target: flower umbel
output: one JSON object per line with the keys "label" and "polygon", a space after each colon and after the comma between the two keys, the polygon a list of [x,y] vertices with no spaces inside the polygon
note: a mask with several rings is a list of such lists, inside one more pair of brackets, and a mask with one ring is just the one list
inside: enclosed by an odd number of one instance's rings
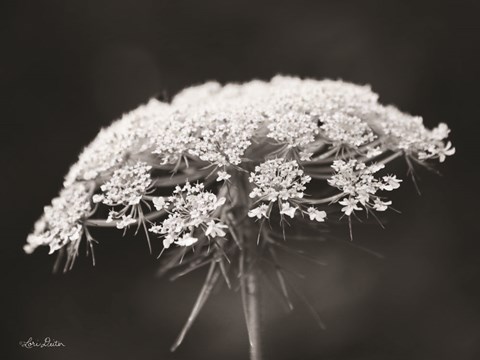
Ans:
{"label": "flower umbel", "polygon": [[138,205],[143,196],[147,193],[152,182],[150,175],[151,166],[141,162],[139,162],[132,166],[125,166],[115,171],[107,182],[99,187],[103,193],[102,195],[94,195],[93,200],[96,203],[102,202],[103,203],[110,206],[123,205],[127,206]]}
{"label": "flower umbel", "polygon": [[[256,297],[262,287],[257,284],[264,266],[276,274],[278,288],[291,309],[290,291],[277,250],[311,259],[310,254],[292,248],[297,239],[318,237],[317,231],[327,235],[332,222],[347,217],[352,239],[352,222],[363,215],[377,217],[393,205],[383,194],[400,188],[402,176],[385,171],[388,163],[403,157],[412,175],[414,165],[429,165],[434,159],[443,162],[456,151],[448,138],[450,130],[443,122],[433,129],[426,128],[421,117],[404,113],[392,106],[383,106],[369,86],[360,86],[341,81],[304,79],[293,77],[277,76],[269,81],[255,80],[247,83],[222,85],[212,82],[182,90],[168,104],[154,99],[123,116],[106,128],[84,149],[65,177],[64,187],[36,223],[23,249],[30,254],[39,246],[49,246],[50,254],[57,253],[60,261],[66,258],[65,269],[71,269],[83,237],[87,242],[87,251],[93,255],[93,238],[89,229],[101,227],[122,229],[124,233],[137,233],[142,226],[150,245],[149,234],[156,234],[161,241],[152,250],[168,254],[161,264],[161,272],[175,272],[174,278],[208,265],[209,269],[198,299],[186,324],[172,349],[180,344],[215,285],[223,278],[227,286],[240,289],[252,349],[258,349],[259,306]],[[315,233],[305,236],[298,225],[301,221]]]}
{"label": "flower umbel", "polygon": [[349,216],[355,211],[360,211],[362,207],[379,211],[385,211],[391,202],[384,202],[375,194],[380,190],[391,191],[398,188],[402,180],[397,179],[396,176],[385,176],[380,179],[374,177],[374,174],[384,168],[384,164],[372,164],[367,166],[365,163],[354,160],[345,161],[341,160],[337,160],[333,162],[332,167],[336,172],[328,181],[328,183],[342,191],[339,197],[344,199],[338,201],[340,205],[344,205],[341,210]]}
{"label": "flower umbel", "polygon": [[216,216],[219,212],[219,208],[225,203],[226,199],[222,197],[220,199],[214,194],[205,190],[203,184],[199,184],[191,185],[188,181],[184,187],[177,186],[173,193],[163,205],[166,208],[169,215],[161,224],[152,226],[149,231],[164,236],[163,244],[165,248],[168,248],[174,243],[180,246],[189,246],[197,242],[199,237],[203,236],[208,238],[225,237],[226,233],[223,229],[227,227],[220,222]]}
{"label": "flower umbel", "polygon": [[273,159],[265,162],[255,167],[255,171],[250,176],[249,181],[255,185],[249,196],[257,199],[272,202],[278,199],[285,201],[290,199],[303,198],[304,195],[305,185],[311,181],[311,177],[305,174],[296,161],[286,161],[283,159]]}
{"label": "flower umbel", "polygon": [[53,199],[51,205],[44,207],[44,216],[36,222],[33,233],[28,236],[27,243],[24,247],[25,253],[32,253],[38,246],[45,245],[49,246],[51,254],[66,246],[69,252],[69,259],[68,263],[71,263],[78,253],[78,247],[84,231],[82,223],[83,219],[87,217],[91,210],[90,195],[88,187],[82,183],[76,183],[64,189],[60,192],[59,196]]}

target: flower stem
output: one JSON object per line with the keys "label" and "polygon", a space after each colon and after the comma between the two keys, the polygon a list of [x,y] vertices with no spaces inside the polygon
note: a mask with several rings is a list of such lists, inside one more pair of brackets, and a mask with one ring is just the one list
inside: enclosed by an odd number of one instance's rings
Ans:
{"label": "flower stem", "polygon": [[250,360],[262,360],[263,356],[262,355],[261,328],[261,298],[258,275],[258,270],[254,268],[246,274],[246,305],[250,334]]}
{"label": "flower stem", "polygon": [[240,253],[240,284],[247,328],[250,346],[250,360],[262,360],[263,356],[262,352],[261,301],[260,283],[261,270],[258,265],[259,247],[257,242],[260,229],[257,223],[246,216],[251,205],[251,200],[248,195],[251,191],[251,187],[248,177],[248,173],[242,173],[238,172],[238,176],[234,177],[236,182],[235,186],[238,190],[234,199],[235,207],[239,209],[239,217],[243,219],[242,223],[238,228],[240,235],[241,246]]}
{"label": "flower stem", "polygon": [[[117,220],[108,222],[106,220],[102,219],[87,219],[84,221],[84,225],[88,226],[97,227],[106,227],[108,228],[115,227],[118,222]],[[144,220],[151,221],[156,219],[162,216],[166,213],[165,210],[160,210],[158,211],[154,211],[148,214],[143,217]],[[141,220],[137,220],[136,224],[138,225],[140,221]]]}

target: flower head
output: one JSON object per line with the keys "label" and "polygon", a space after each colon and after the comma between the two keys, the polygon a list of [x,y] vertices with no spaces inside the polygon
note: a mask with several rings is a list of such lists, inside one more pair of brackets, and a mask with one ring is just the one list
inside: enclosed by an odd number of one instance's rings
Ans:
{"label": "flower head", "polygon": [[90,198],[88,188],[82,183],[77,183],[64,189],[60,192],[59,196],[53,199],[51,205],[45,207],[43,215],[35,225],[33,233],[28,236],[27,243],[24,247],[25,252],[30,253],[34,251],[38,246],[45,245],[50,247],[50,254],[65,246],[78,243],[82,237],[83,231],[82,221],[88,214],[91,210]]}
{"label": "flower head", "polygon": [[210,237],[214,237],[219,236],[224,237],[226,234],[223,229],[227,227],[216,219],[215,215],[218,209],[225,203],[226,199],[222,197],[218,198],[215,194],[204,190],[203,184],[197,184],[193,185],[189,183],[182,187],[177,186],[174,191],[173,195],[169,197],[162,206],[168,210],[169,215],[161,224],[151,226],[150,231],[164,236],[164,246],[167,247],[174,243],[180,246],[187,246],[196,242],[191,239],[198,239],[198,235],[194,237],[193,233],[200,233]]}
{"label": "flower head", "polygon": [[95,202],[101,202],[110,206],[123,205],[128,206],[137,205],[148,190],[152,182],[150,175],[151,166],[150,166],[145,163],[139,162],[131,166],[125,166],[115,171],[109,180],[100,187],[103,193],[102,195],[98,195],[92,200]]}
{"label": "flower head", "polygon": [[285,143],[289,147],[302,147],[307,145],[314,141],[315,137],[318,133],[318,126],[314,118],[304,114],[291,112],[279,116],[267,126],[269,131],[267,136],[274,139],[280,143]]}
{"label": "flower head", "polygon": [[268,218],[268,214],[269,206],[266,204],[261,204],[261,205],[257,207],[250,210],[249,209],[248,216],[251,217],[256,217],[257,219],[261,219],[262,217],[267,218]]}
{"label": "flower head", "polygon": [[292,218],[295,216],[295,213],[298,208],[293,206],[291,206],[289,202],[286,202],[281,204],[280,214],[286,215]]}
{"label": "flower head", "polygon": [[228,227],[228,226],[218,222],[213,221],[215,220],[210,220],[207,224],[207,228],[205,231],[205,235],[209,237],[215,238],[216,237],[225,237],[226,233],[223,229],[229,228]]}
{"label": "flower head", "polygon": [[164,197],[154,197],[152,200],[152,202],[156,210],[158,211],[163,209],[167,203]]}
{"label": "flower head", "polygon": [[353,160],[345,161],[341,160],[337,160],[333,162],[332,168],[335,170],[335,174],[327,181],[330,185],[335,187],[342,191],[340,198],[344,198],[337,202],[343,206],[342,211],[349,216],[355,211],[361,210],[360,205],[366,208],[384,212],[386,206],[391,204],[391,202],[379,202],[376,192],[380,190],[390,191],[399,188],[401,180],[396,178],[396,176],[385,176],[379,180],[373,175],[383,168],[384,164],[372,164],[368,166],[364,163]]}
{"label": "flower head", "polygon": [[132,217],[132,215],[122,215],[120,221],[119,220],[116,224],[117,229],[123,229],[128,227],[133,224],[137,223],[137,220]]}
{"label": "flower head", "polygon": [[70,169],[66,176],[64,185],[67,187],[77,181],[90,180],[94,180],[102,176],[107,175],[113,170],[124,164],[126,159],[132,154],[140,153],[152,147],[153,142],[152,135],[160,129],[164,127],[164,120],[167,114],[170,110],[168,104],[152,99],[147,103],[128,113],[108,127],[101,130],[95,139],[82,151],[77,162]]}
{"label": "flower head", "polygon": [[[340,203],[343,213],[349,216],[360,210],[385,211],[392,204],[379,193],[398,189],[402,181],[393,174],[377,176],[391,151],[393,158],[402,155],[416,163],[437,159],[441,162],[456,152],[448,138],[450,130],[446,124],[441,123],[433,129],[426,128],[421,117],[409,115],[392,106],[383,106],[369,86],[360,86],[341,81],[304,79],[296,77],[277,76],[269,81],[256,80],[242,84],[221,84],[214,82],[188,88],[180,92],[169,103],[153,100],[126,114],[106,128],[84,149],[65,177],[64,189],[46,210],[25,244],[25,251],[31,252],[39,245],[50,245],[51,253],[66,245],[76,255],[76,245],[86,229],[86,238],[91,238],[87,226],[100,224],[125,229],[135,224],[153,223],[149,231],[160,235],[166,248],[172,245],[187,246],[231,235],[225,222],[238,215],[251,223],[270,218],[272,209],[278,209],[282,221],[299,214],[319,223],[325,221],[326,212],[308,205]],[[319,187],[326,180],[338,193],[321,200],[305,192],[312,178],[318,179]],[[238,184],[237,176],[250,171],[249,183]],[[100,206],[95,204],[103,204],[114,208],[106,217]],[[187,182],[190,177],[201,182],[194,185]],[[218,184],[209,177],[215,173]],[[212,189],[207,191],[201,181]]]}
{"label": "flower head", "polygon": [[339,201],[339,204],[343,206],[341,210],[343,212],[348,216],[349,216],[356,210],[358,211],[363,209],[358,206],[359,201],[353,198],[344,198],[343,200]]}
{"label": "flower head", "polygon": [[418,116],[412,116],[403,113],[393,107],[389,106],[382,109],[381,111],[383,115],[380,121],[376,122],[386,139],[385,143],[392,149],[398,149],[404,151],[408,154],[422,160],[434,159],[438,158],[440,162],[444,161],[446,157],[455,154],[455,149],[450,142],[445,141],[449,134],[450,130],[446,124],[441,123],[435,128],[431,130],[427,129],[423,124],[423,119]]}
{"label": "flower head", "polygon": [[320,121],[323,124],[319,127],[323,132],[324,136],[335,145],[346,145],[352,147],[358,147],[372,141],[376,138],[372,130],[366,122],[355,116],[349,115],[342,112],[337,112],[331,115],[321,117]]}
{"label": "flower head", "polygon": [[231,175],[229,174],[225,171],[219,171],[218,173],[217,182],[226,181],[231,178]]}
{"label": "flower head", "polygon": [[307,209],[307,213],[308,215],[310,220],[313,221],[324,222],[327,215],[325,211],[321,211],[317,209],[314,207],[310,207]]}
{"label": "flower head", "polygon": [[392,204],[392,202],[390,201],[383,201],[380,199],[375,197],[373,207],[376,211],[383,211],[387,210],[388,206]]}
{"label": "flower head", "polygon": [[379,186],[381,190],[391,191],[399,188],[402,181],[401,179],[397,179],[396,175],[391,175],[389,176],[385,176],[381,179],[383,179],[383,184],[382,182]]}
{"label": "flower head", "polygon": [[[176,244],[180,246],[190,246],[198,242],[198,238],[193,237],[191,233],[187,233],[185,234],[176,240]],[[167,245],[166,247],[168,247]]]}
{"label": "flower head", "polygon": [[[176,245],[171,258],[162,265],[162,271],[173,269],[183,261],[181,275],[210,263],[205,282],[188,322],[175,346],[180,342],[211,291],[222,276],[230,288],[230,273],[235,273],[242,294],[249,290],[256,276],[245,278],[257,260],[268,260],[254,268],[255,273],[272,263],[280,288],[290,306],[284,278],[276,253],[280,233],[273,223],[263,226],[271,217],[272,210],[277,210],[284,241],[304,237],[299,234],[290,237],[284,225],[296,220],[298,214],[314,222],[325,222],[328,213],[314,206],[339,204],[344,215],[348,216],[352,235],[351,216],[363,210],[367,214],[385,211],[393,204],[380,193],[398,189],[402,181],[394,175],[378,174],[389,161],[404,156],[410,165],[437,159],[442,162],[456,150],[448,139],[449,129],[443,122],[433,129],[426,128],[421,117],[409,115],[392,106],[382,106],[369,86],[360,86],[341,81],[304,79],[276,75],[271,81],[256,80],[242,84],[222,84],[211,82],[183,90],[168,103],[153,100],[128,113],[105,129],[84,149],[65,177],[64,188],[46,209],[28,237],[24,250],[29,254],[42,245],[50,246],[50,254],[60,249],[60,255],[67,254],[69,263],[78,254],[80,241],[84,234],[91,247],[90,226],[114,227],[125,230],[137,224],[137,231],[143,226],[150,244],[149,233],[157,234],[166,249]],[[308,258],[310,254],[288,248],[287,242],[279,248]],[[307,194],[307,185],[313,180],[317,191]],[[111,207],[107,217],[101,204]]]}
{"label": "flower head", "polygon": [[251,173],[249,180],[254,185],[254,189],[250,193],[250,198],[259,198],[271,202],[275,201],[278,199],[285,201],[290,199],[303,198],[304,195],[305,185],[311,181],[311,177],[305,174],[296,161],[286,161],[283,159],[275,159],[264,162],[255,168],[255,172]]}

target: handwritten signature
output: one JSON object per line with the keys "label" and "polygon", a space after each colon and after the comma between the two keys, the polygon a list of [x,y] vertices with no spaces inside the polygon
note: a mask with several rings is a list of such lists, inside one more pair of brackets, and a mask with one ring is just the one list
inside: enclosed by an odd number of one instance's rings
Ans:
{"label": "handwritten signature", "polygon": [[19,341],[19,345],[22,347],[29,349],[34,348],[50,348],[65,347],[65,346],[62,342],[52,339],[49,337],[45,338],[41,341],[37,339],[34,340],[31,336],[28,340],[24,341]]}

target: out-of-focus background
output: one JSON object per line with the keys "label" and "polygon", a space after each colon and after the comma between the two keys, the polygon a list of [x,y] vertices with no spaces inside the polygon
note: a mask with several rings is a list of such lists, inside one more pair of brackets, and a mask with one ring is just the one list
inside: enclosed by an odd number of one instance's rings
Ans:
{"label": "out-of-focus background", "polygon": [[[420,170],[420,197],[409,180],[392,196],[396,207],[402,214],[391,213],[385,231],[375,224],[355,227],[355,243],[384,254],[383,261],[349,245],[346,224],[342,242],[321,244],[316,252],[330,263],[326,268],[297,262],[291,265],[308,275],[300,283],[327,325],[325,332],[319,329],[309,312],[299,302],[296,311],[286,315],[274,292],[265,295],[265,348],[268,359],[353,359],[463,360],[480,358],[480,247],[478,234],[480,33],[478,1],[244,1],[97,0],[93,1],[8,1],[0,4],[0,86],[1,250],[2,359],[247,359],[248,343],[238,294],[221,288],[209,301],[182,347],[173,354],[168,349],[187,317],[204,275],[202,271],[172,283],[154,276],[159,261],[149,255],[143,238],[121,237],[120,232],[97,234],[102,241],[96,248],[96,268],[83,255],[68,275],[51,275],[53,259],[44,248],[31,256],[22,254],[22,245],[33,223],[61,187],[62,178],[82,148],[94,137],[100,128],[154,96],[167,100],[185,86],[212,80],[224,82],[268,79],[278,73],[308,77],[342,79],[372,86],[384,103],[393,103],[405,111],[423,116],[428,127],[447,121],[458,153],[439,167],[442,177]],[[22,349],[17,343],[30,337],[42,339],[48,336],[66,344],[64,349]],[[405,166],[399,162],[395,169],[406,180]]]}

